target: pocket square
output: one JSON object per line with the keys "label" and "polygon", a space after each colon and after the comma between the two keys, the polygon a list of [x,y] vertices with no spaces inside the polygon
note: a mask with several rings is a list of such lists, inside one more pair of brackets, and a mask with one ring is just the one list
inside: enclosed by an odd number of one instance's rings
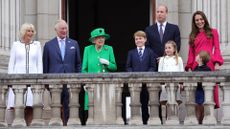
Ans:
{"label": "pocket square", "polygon": [[75,47],[73,46],[71,47],[69,48],[71,49],[75,49]]}

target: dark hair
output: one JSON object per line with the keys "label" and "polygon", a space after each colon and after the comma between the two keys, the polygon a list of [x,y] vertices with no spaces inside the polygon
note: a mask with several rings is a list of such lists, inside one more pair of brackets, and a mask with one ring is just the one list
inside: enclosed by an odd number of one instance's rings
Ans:
{"label": "dark hair", "polygon": [[213,36],[212,31],[206,16],[202,11],[197,11],[193,14],[192,21],[192,30],[189,36],[189,44],[192,46],[194,46],[194,42],[196,37],[199,32],[199,28],[196,26],[195,21],[195,17],[196,15],[200,15],[204,20],[205,22],[204,29],[205,33],[208,38],[212,38]]}
{"label": "dark hair", "polygon": [[207,64],[209,62],[210,58],[210,56],[208,52],[206,51],[202,51],[204,50],[200,51],[198,55],[199,55],[199,56],[202,60],[203,65],[204,64]]}

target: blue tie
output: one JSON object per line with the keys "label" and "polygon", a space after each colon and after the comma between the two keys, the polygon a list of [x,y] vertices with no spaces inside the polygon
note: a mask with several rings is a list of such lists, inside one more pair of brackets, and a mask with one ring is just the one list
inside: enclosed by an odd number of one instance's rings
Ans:
{"label": "blue tie", "polygon": [[64,60],[65,52],[65,41],[64,40],[60,40],[61,43],[60,48],[61,52],[62,60]]}
{"label": "blue tie", "polygon": [[143,57],[142,51],[142,48],[139,48],[138,54],[140,59],[141,62]]}

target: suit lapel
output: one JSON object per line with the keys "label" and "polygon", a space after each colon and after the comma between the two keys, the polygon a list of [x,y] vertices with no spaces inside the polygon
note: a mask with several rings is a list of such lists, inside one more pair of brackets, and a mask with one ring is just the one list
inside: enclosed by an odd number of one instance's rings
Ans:
{"label": "suit lapel", "polygon": [[61,53],[58,40],[59,39],[55,38],[53,44],[54,42],[54,49],[56,49],[56,51],[60,59],[62,60]]}
{"label": "suit lapel", "polygon": [[166,25],[163,37],[162,41],[165,45],[167,37],[169,32],[168,29],[169,31],[169,26],[167,22]]}
{"label": "suit lapel", "polygon": [[[154,28],[153,27],[154,33],[152,34],[157,34],[154,36],[158,37],[156,39],[158,40],[156,41],[161,43],[160,35],[158,29],[157,23],[155,23]],[[163,35],[163,37],[164,37],[164,36]]]}
{"label": "suit lapel", "polygon": [[65,60],[69,53],[68,53],[71,46],[71,42],[67,37],[66,40],[65,45],[66,43],[65,49],[65,53],[64,60]]}

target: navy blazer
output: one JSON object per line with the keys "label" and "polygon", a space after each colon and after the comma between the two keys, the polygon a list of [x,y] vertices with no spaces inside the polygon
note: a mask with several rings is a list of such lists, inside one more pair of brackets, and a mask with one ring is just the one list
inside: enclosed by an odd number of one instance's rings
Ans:
{"label": "navy blazer", "polygon": [[55,38],[47,42],[44,47],[43,54],[43,72],[46,73],[74,73],[81,72],[81,59],[79,46],[77,41],[73,40],[69,38],[66,38],[66,43],[65,52],[64,61],[62,60],[61,53],[59,46],[57,37],[55,37]]}
{"label": "navy blazer", "polygon": [[178,51],[179,53],[181,42],[181,40],[179,28],[177,25],[171,24],[167,22],[164,33],[163,38],[161,43],[160,36],[158,29],[157,23],[148,27],[147,26],[145,30],[147,37],[147,39],[146,46],[151,48],[155,53],[158,56],[156,57],[160,57],[164,55],[164,51],[165,43],[170,40],[172,40],[176,42]]}
{"label": "navy blazer", "polygon": [[128,53],[128,55],[126,65],[126,71],[131,72],[139,72],[152,71],[156,71],[157,67],[156,66],[156,55],[150,48],[146,48],[145,46],[145,49],[143,53],[143,59],[144,60],[140,61],[137,48],[135,49],[130,50]]}

